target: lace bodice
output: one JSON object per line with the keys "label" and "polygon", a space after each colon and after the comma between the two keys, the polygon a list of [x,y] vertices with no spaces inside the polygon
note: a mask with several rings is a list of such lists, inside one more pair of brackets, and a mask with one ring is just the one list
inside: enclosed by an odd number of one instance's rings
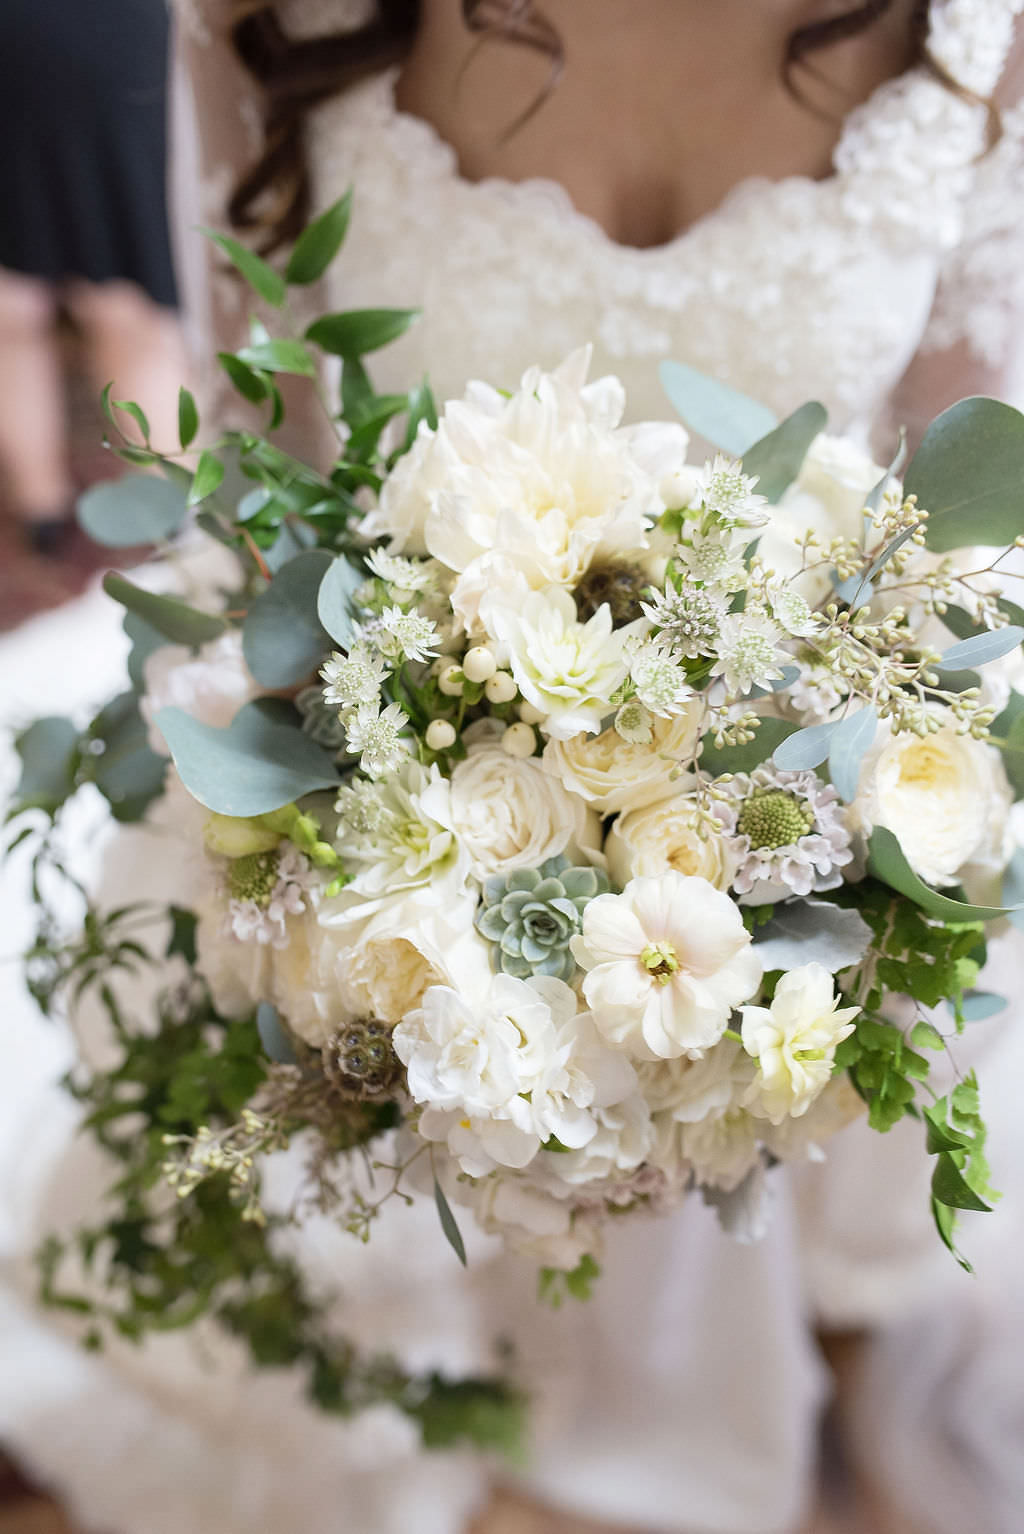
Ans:
{"label": "lace bodice", "polygon": [[[715,211],[662,247],[636,250],[616,243],[552,181],[465,180],[452,150],[429,124],[396,108],[394,70],[374,77],[319,108],[310,121],[308,143],[316,205],[325,206],[353,184],[357,206],[343,260],[332,272],[327,300],[331,307],[420,306],[423,318],[405,338],[373,359],[374,379],[386,391],[428,372],[439,397],[459,393],[470,376],[511,385],[530,362],[554,363],[584,340],[594,342],[597,367],[623,377],[634,417],[663,412],[656,363],[670,356],[715,373],[783,413],[812,396],[823,400],[838,428],[872,422],[919,349],[967,340],[989,365],[1003,364],[1024,316],[1024,235],[1014,214],[1024,179],[1024,113],[1007,113],[1001,143],[985,155],[986,111],[919,68],[883,85],[845,122],[830,178],[745,181]],[[955,81],[984,97],[992,93],[1003,71],[1024,0],[933,0],[930,51]],[[285,24],[306,35],[365,21],[373,0],[287,0]]]}

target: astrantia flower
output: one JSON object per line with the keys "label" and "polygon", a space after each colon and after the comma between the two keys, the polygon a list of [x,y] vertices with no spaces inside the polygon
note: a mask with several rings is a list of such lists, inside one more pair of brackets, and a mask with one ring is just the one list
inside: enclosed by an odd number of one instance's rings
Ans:
{"label": "astrantia flower", "polygon": [[821,626],[822,620],[811,608],[806,599],[788,585],[772,591],[770,600],[774,617],[787,634],[794,637],[804,637],[812,633]]}
{"label": "astrantia flower", "polygon": [[287,946],[289,939],[286,917],[304,912],[314,880],[310,864],[290,843],[283,843],[280,848],[265,852],[252,853],[230,861],[225,872],[226,891],[230,900],[224,930],[240,941],[280,948]]}
{"label": "astrantia flower", "polygon": [[632,698],[621,705],[614,719],[614,731],[626,743],[637,745],[649,745],[653,740],[653,722],[651,714],[637,698]]}
{"label": "astrantia flower", "polygon": [[681,664],[682,657],[669,638],[660,637],[657,639],[627,647],[630,677],[636,689],[636,695],[649,712],[667,718],[682,712],[686,704],[693,696],[693,689]]}
{"label": "astrantia flower", "polygon": [[713,462],[707,462],[698,480],[693,504],[712,513],[727,524],[752,528],[762,526],[768,519],[766,498],[753,492],[758,478],[745,475],[739,462],[718,454]]}
{"label": "astrantia flower", "polygon": [[656,877],[632,879],[621,895],[601,895],[586,907],[582,934],[570,944],[578,963],[587,971],[582,989],[601,1033],[636,1059],[668,1058],[705,1049],[720,1040],[733,1008],[756,992],[763,971],[735,903],[704,879],[684,876],[673,870]]}
{"label": "astrantia flower", "polygon": [[687,541],[678,545],[674,556],[688,571],[692,579],[721,594],[728,594],[742,589],[746,585],[747,575],[744,557],[747,539],[729,530],[713,527],[705,532],[695,531],[690,534]]}
{"label": "astrantia flower", "polygon": [[429,769],[409,758],[394,772],[374,783],[341,790],[336,807],[348,834],[341,837],[345,859],[361,869],[351,887],[368,896],[427,884],[435,891],[460,881],[460,865],[466,863],[451,826],[450,785],[435,766]]}
{"label": "astrantia flower", "polygon": [[742,1040],[745,1049],[758,1063],[758,1073],[743,1099],[753,1112],[764,1116],[777,1126],[788,1116],[801,1117],[831,1078],[836,1046],[854,1031],[853,1019],[861,1009],[857,1007],[839,1007],[832,974],[821,964],[811,963],[784,974],[777,985],[771,1007],[743,1006]]}
{"label": "astrantia flower", "polygon": [[374,702],[362,705],[345,719],[348,750],[353,754],[360,754],[360,767],[369,777],[378,777],[398,767],[408,754],[408,748],[401,738],[401,733],[408,723],[408,717],[398,704],[392,703],[381,712]]}
{"label": "astrantia flower", "polygon": [[325,701],[342,709],[354,709],[379,702],[381,685],[389,675],[391,669],[378,652],[366,643],[355,642],[346,656],[336,652],[321,666],[320,675],[324,683],[323,693]]}
{"label": "astrantia flower", "polygon": [[431,589],[436,583],[437,568],[432,561],[406,558],[392,554],[381,547],[365,555],[366,563],[373,573],[386,584],[404,592],[418,592]]}
{"label": "astrantia flower", "polygon": [[644,614],[660,629],[682,656],[691,658],[714,654],[720,624],[726,613],[724,601],[715,592],[689,585],[678,591],[670,582],[663,592],[656,593],[649,601],[641,604]]}
{"label": "astrantia flower", "polygon": [[779,626],[764,614],[734,613],[722,619],[718,642],[718,658],[711,675],[723,677],[729,693],[733,695],[746,694],[755,686],[764,686],[782,677],[782,668],[791,658],[777,647],[784,636]]}
{"label": "astrantia flower", "polygon": [[417,612],[405,612],[401,607],[394,605],[385,608],[380,616],[376,637],[378,646],[387,657],[395,661],[406,660],[421,663],[433,658],[439,653],[438,647],[439,637],[435,622]]}
{"label": "astrantia flower", "polygon": [[610,706],[610,699],[628,673],[624,646],[642,622],[613,631],[609,608],[603,607],[586,623],[579,623],[572,595],[558,586],[530,593],[518,606],[495,604],[490,610],[489,622],[497,639],[508,647],[510,668],[523,696],[544,715],[540,728],[552,738],[566,740],[582,731],[596,732]]}
{"label": "astrantia flower", "polygon": [[758,903],[836,888],[842,881],[842,869],[853,860],[847,813],[835,788],[822,782],[813,771],[786,771],[765,763],[751,774],[737,774],[730,783],[722,784],[714,808],[738,865],[732,887],[748,903]]}

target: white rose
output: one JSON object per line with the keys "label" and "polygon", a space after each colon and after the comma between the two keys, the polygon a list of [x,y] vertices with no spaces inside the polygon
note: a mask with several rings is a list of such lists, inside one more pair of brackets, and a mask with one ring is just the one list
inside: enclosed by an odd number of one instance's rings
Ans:
{"label": "white rose", "polygon": [[753,1113],[766,1117],[776,1126],[788,1117],[802,1117],[830,1080],[837,1045],[854,1031],[853,1018],[859,1013],[859,1007],[839,1007],[832,973],[820,963],[808,963],[781,976],[770,1007],[743,1006],[742,1046],[758,1062],[758,1071],[743,1100]]}
{"label": "white rose", "polygon": [[[797,542],[807,531],[814,531],[823,545],[838,537],[856,539],[860,536],[864,501],[885,472],[866,452],[847,439],[820,434],[811,445],[796,481],[788,488],[777,505],[771,508],[769,522],[761,529],[758,552],[765,565],[784,577],[792,577],[800,570],[802,555]],[[828,567],[823,565],[801,577],[801,594],[813,605],[831,591]]]}
{"label": "white rose", "polygon": [[923,738],[909,732],[893,735],[881,732],[872,749],[864,757],[852,816],[867,836],[875,826],[885,826],[895,835],[912,869],[927,883],[940,887],[958,883],[964,869],[1000,869],[1013,853],[1008,821],[1013,798],[998,749],[945,726]]}
{"label": "white rose", "polygon": [[207,724],[219,728],[226,727],[241,707],[263,692],[250,674],[243,658],[241,631],[234,630],[202,646],[196,654],[187,646],[167,645],[157,649],[146,659],[143,669],[145,690],[140,699],[140,711],[148,726],[148,738],[151,749],[164,757],[170,754],[162,734],[154,722],[155,713],[167,706],[176,707]]}
{"label": "white rose", "polygon": [[654,716],[650,744],[629,744],[611,727],[596,736],[579,735],[573,739],[548,741],[541,759],[544,769],[563,784],[566,790],[588,802],[603,815],[634,809],[665,797],[670,790],[669,775],[675,763],[688,760],[695,745],[699,728],[699,707],[694,707],[669,720]]}
{"label": "white rose", "polygon": [[714,827],[704,827],[703,837],[694,801],[684,792],[678,792],[656,802],[620,815],[613,824],[604,844],[609,873],[614,882],[622,886],[635,876],[655,876],[672,868],[684,875],[701,877],[720,890],[728,889],[737,870],[738,860],[729,843]]}
{"label": "white rose", "polygon": [[603,1036],[636,1059],[663,1059],[709,1048],[721,1038],[734,1007],[752,996],[760,984],[762,969],[735,903],[705,880],[671,870],[656,877],[632,879],[621,895],[600,895],[585,907],[582,934],[571,939],[571,950],[584,971],[583,993]]}
{"label": "white rose", "polygon": [[599,854],[600,838],[599,819],[580,797],[571,793],[544,771],[539,760],[514,758],[493,742],[490,732],[481,732],[452,774],[450,803],[453,828],[470,855],[473,872],[478,878],[519,868],[535,868],[559,853],[592,861]]}

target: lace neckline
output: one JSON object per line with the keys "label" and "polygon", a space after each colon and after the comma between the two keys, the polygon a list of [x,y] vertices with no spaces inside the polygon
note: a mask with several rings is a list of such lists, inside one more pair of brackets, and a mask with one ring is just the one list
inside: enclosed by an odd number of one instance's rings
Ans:
{"label": "lace neckline", "polygon": [[[919,66],[879,84],[867,99],[846,116],[833,154],[830,174],[817,178],[800,172],[776,179],[753,175],[738,182],[716,207],[659,244],[645,248],[620,242],[597,220],[577,207],[566,187],[552,178],[534,177],[516,181],[496,176],[470,180],[461,173],[456,151],[432,123],[399,107],[396,94],[400,65],[373,76],[338,99],[339,109],[358,118],[368,114],[375,132],[392,136],[397,152],[423,174],[483,198],[489,195],[536,210],[544,209],[592,243],[621,259],[643,265],[673,256],[707,226],[738,205],[766,195],[805,202],[832,193],[843,197],[860,175],[870,177],[892,192],[894,178],[904,182],[902,193],[932,189],[928,169],[965,173],[984,146],[985,107],[963,100]],[[960,83],[984,97],[996,85],[1012,43],[1014,16],[1024,8],[1024,0],[934,0],[929,21],[929,45],[932,55]],[[911,207],[923,213],[920,195],[908,197],[902,210],[894,210],[897,223],[909,225]]]}

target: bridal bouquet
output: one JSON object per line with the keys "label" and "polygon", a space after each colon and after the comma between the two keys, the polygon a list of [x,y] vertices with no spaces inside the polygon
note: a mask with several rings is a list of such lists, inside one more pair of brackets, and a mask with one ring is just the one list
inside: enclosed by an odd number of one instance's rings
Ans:
{"label": "bridal bouquet", "polygon": [[[264,1158],[295,1141],[304,1150],[307,1202],[367,1239],[383,1206],[425,1187],[461,1260],[464,1217],[535,1259],[550,1297],[587,1292],[609,1219],[652,1217],[701,1196],[742,1239],[761,1230],[773,1165],[812,1156],[860,1112],[881,1132],[908,1114],[921,1120],[938,1232],[953,1247],[955,1213],[991,1202],[976,1082],[946,1059],[948,1040],[1005,1004],[977,987],[989,924],[1015,914],[1020,876],[1009,822],[1024,780],[1023,612],[1001,596],[999,564],[1023,538],[1024,417],[993,400],[966,400],[936,420],[904,473],[825,433],[824,409],[808,404],[780,424],[753,402],[672,363],[662,373],[677,412],[722,450],[694,455],[679,420],[623,426],[629,406],[615,377],[589,381],[585,348],[549,372],[532,368],[510,392],[479,381],[438,413],[424,384],[405,395],[375,395],[362,359],[415,319],[402,311],[328,314],[295,339],[274,339],[257,320],[249,347],[220,359],[237,391],[280,425],[279,373],[318,376],[316,348],[341,361],[337,459],[323,472],[288,456],[262,431],[230,431],[195,458],[196,406],[182,391],[180,453],[157,452],[138,407],[105,401],[112,425],[128,411],[146,441],[121,456],[162,470],[89,493],[84,525],[111,545],[170,538],[196,506],[198,534],[224,566],[223,589],[199,607],[111,574],[106,590],[127,609],[133,687],[82,734],[67,721],[43,720],[24,733],[20,813],[43,812],[37,861],[55,858],[52,821],[82,783],[99,786],[120,818],[160,818],[184,844],[192,894],[171,911],[169,953],[185,973],[159,996],[157,1026],[121,1016],[116,975],[147,957],[125,930],[132,912],[90,913],[77,947],[44,919],[32,964],[38,996],[100,986],[118,1034],[119,1063],[76,1083],[95,1132],[123,1163],[121,1225],[87,1235],[87,1261],[106,1242],[105,1282],[130,1296],[114,1319],[137,1336],[154,1309],[189,1318],[244,1276],[283,1306],[295,1280],[264,1237],[281,1219],[263,1200]],[[219,244],[271,308],[323,271],[345,234],[347,200],[303,235],[282,277],[227,238]],[[301,1313],[283,1328],[327,1398],[325,1352]],[[431,1421],[438,1395],[390,1375],[392,1395]],[[214,1275],[198,1299],[176,1258],[199,1252]],[[265,1337],[235,1297],[214,1308],[251,1341]],[[44,1276],[55,1298],[60,1251],[50,1249]],[[345,1399],[369,1398],[371,1369]]]}

